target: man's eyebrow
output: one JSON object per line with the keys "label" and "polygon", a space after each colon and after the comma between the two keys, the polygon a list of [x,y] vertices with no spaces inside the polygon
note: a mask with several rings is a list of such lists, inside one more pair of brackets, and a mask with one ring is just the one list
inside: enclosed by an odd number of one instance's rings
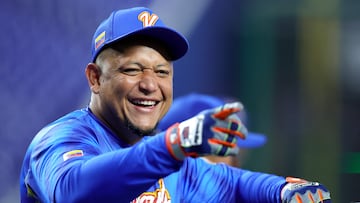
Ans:
{"label": "man's eyebrow", "polygon": [[167,62],[166,63],[162,63],[155,66],[156,67],[165,67],[163,66],[168,67],[170,68],[171,66],[171,64]]}
{"label": "man's eyebrow", "polygon": [[124,64],[120,65],[120,67],[125,67],[130,65],[134,65],[138,66],[142,68],[142,67],[146,67],[139,62],[133,61],[129,61],[131,62],[128,62]]}
{"label": "man's eyebrow", "polygon": [[135,61],[131,61],[127,63],[122,66],[123,67],[127,65],[136,65],[140,67],[141,68],[153,68],[168,67],[170,70],[171,66],[171,63],[167,62],[161,63],[154,66],[149,67],[145,65],[144,65],[140,62]]}

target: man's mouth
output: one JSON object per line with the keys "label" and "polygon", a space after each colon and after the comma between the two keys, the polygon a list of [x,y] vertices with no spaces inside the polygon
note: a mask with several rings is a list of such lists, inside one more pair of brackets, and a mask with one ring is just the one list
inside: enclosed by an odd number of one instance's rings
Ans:
{"label": "man's mouth", "polygon": [[131,100],[130,102],[135,105],[137,106],[146,107],[151,107],[155,106],[158,102],[159,101],[149,100]]}

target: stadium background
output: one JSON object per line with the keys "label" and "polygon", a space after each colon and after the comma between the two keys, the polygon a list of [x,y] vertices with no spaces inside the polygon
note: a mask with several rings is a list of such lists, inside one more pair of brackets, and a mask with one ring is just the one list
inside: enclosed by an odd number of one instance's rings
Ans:
{"label": "stadium background", "polygon": [[190,42],[190,50],[186,57],[176,62],[174,83],[175,97],[192,92],[197,92],[238,97],[244,103],[250,116],[249,129],[267,134],[268,142],[263,148],[251,150],[244,166],[249,169],[284,175],[292,175],[322,182],[331,190],[334,202],[360,201],[359,175],[360,171],[360,93],[360,16],[359,12],[360,2],[355,0],[229,0],[225,1],[203,0],[155,0],[101,0],[3,0],[0,4],[0,47],[1,57],[0,103],[2,107],[0,135],[0,203],[19,202],[18,187],[18,176],[22,158],[27,146],[34,135],[42,126],[70,111],[87,104],[89,92],[83,71],[90,58],[90,43],[93,32],[100,21],[109,15],[112,10],[132,6],[148,6],[158,13],[167,24],[179,30],[187,36]]}

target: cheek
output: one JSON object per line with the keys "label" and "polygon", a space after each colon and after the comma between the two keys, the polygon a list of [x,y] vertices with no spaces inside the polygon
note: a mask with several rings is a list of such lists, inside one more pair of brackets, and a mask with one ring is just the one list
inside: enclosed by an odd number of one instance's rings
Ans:
{"label": "cheek", "polygon": [[165,100],[172,99],[173,93],[173,81],[172,77],[168,77],[170,78],[166,78],[159,81],[161,82],[158,83],[161,90],[163,94]]}
{"label": "cheek", "polygon": [[172,104],[172,98],[170,98],[165,102],[164,107],[164,111],[162,112],[161,119],[164,117],[169,110]]}
{"label": "cheek", "polygon": [[163,111],[161,117],[163,117],[168,111],[172,103],[173,99],[173,85],[172,80],[170,80],[168,81],[163,83],[161,87],[162,89],[164,100],[164,106]]}
{"label": "cheek", "polygon": [[166,83],[163,85],[162,84],[164,94],[166,95],[166,98],[167,100],[170,96],[172,99],[173,93],[173,84],[171,79],[170,81]]}
{"label": "cheek", "polygon": [[117,106],[125,97],[126,99],[126,94],[129,92],[131,87],[132,87],[131,82],[132,81],[128,81],[124,78],[116,77],[118,78],[112,77],[114,78],[110,78],[102,83],[101,86],[101,94],[105,102],[105,99],[109,104],[112,103],[112,105]]}
{"label": "cheek", "polygon": [[111,89],[112,89],[119,95],[123,94],[124,95],[132,89],[133,89],[136,84],[137,84],[137,80],[133,79],[135,78],[124,77],[118,76],[119,77],[114,77],[111,82]]}

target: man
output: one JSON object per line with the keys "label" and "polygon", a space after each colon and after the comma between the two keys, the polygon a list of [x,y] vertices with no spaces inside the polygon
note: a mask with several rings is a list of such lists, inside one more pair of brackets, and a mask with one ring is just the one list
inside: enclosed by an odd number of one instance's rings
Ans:
{"label": "man", "polygon": [[44,127],[34,138],[26,153],[20,175],[21,202],[54,202],[58,203],[85,202],[260,202],[288,202],[292,199],[313,199],[317,202],[321,200],[330,201],[330,195],[326,188],[320,184],[296,179],[287,180],[279,176],[242,170],[223,165],[213,165],[195,157],[212,154],[224,156],[237,154],[238,150],[236,146],[237,137],[246,138],[247,131],[236,114],[242,107],[241,103],[229,103],[217,108],[208,110],[190,119],[174,125],[165,131],[152,136],[143,136],[152,134],[159,120],[165,115],[172,103],[172,96],[173,61],[184,56],[188,48],[188,42],[182,35],[163,24],[158,15],[144,7],[115,11],[106,20],[101,23],[95,32],[92,44],[92,62],[87,65],[85,73],[92,93],[88,107],[70,113]]}
{"label": "man", "polygon": [[[177,122],[181,122],[186,120],[196,115],[202,111],[207,109],[211,109],[223,105],[227,102],[231,101],[232,102],[237,100],[229,97],[213,96],[211,95],[193,92],[176,98],[173,102],[172,105],[166,115],[161,120],[158,125],[158,131],[164,131],[172,125]],[[237,145],[240,151],[236,156],[220,156],[210,155],[204,157],[212,163],[224,163],[236,167],[241,167],[243,160],[247,153],[248,149],[261,147],[267,142],[267,138],[264,134],[253,132],[248,132],[246,139],[237,139]],[[248,117],[244,109],[238,113],[238,115],[244,125],[247,126]]]}

